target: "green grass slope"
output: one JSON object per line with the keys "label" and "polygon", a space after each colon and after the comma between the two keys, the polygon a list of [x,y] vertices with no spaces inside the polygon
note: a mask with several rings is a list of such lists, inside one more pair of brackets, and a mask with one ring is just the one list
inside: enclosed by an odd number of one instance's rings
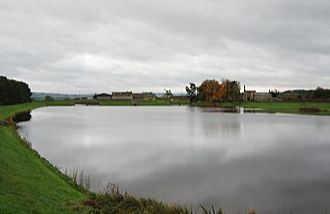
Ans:
{"label": "green grass slope", "polygon": [[35,102],[27,103],[12,105],[0,106],[0,120],[2,120],[14,115],[16,113],[27,111],[40,107],[47,106],[66,106],[73,105],[74,103],[70,101],[66,101],[60,102],[62,101],[57,101],[55,102]]}
{"label": "green grass slope", "polygon": [[0,120],[3,120],[9,117],[14,115],[15,113],[27,111],[40,107],[49,106],[68,106],[76,104],[96,105],[111,106],[130,106],[134,105],[147,106],[160,106],[181,105],[185,105],[189,104],[189,99],[157,99],[155,100],[133,100],[135,101],[129,100],[90,100],[70,101],[66,101],[44,102],[34,102],[21,104],[2,106],[0,106]]}
{"label": "green grass slope", "polygon": [[46,160],[39,158],[38,154],[26,145],[22,141],[17,135],[14,129],[9,127],[0,126],[0,209],[0,213],[73,213],[73,210],[68,206],[68,202],[71,202],[84,199],[85,195],[67,181],[62,174],[49,164]]}
{"label": "green grass slope", "polygon": [[[226,103],[221,103],[217,106],[228,108],[243,107],[247,109],[251,109],[269,112],[291,113],[296,114],[300,114],[323,115],[330,115],[330,103],[322,102],[224,102]],[[315,112],[304,112],[300,110],[302,109],[316,109],[319,111]],[[196,106],[211,106],[211,104],[203,103],[197,103]]]}
{"label": "green grass slope", "polygon": [[34,108],[40,107],[44,105],[46,105],[42,102],[33,102],[31,103],[20,104],[14,105],[0,106],[0,120],[1,120],[13,115],[18,112],[26,111],[30,110]]}
{"label": "green grass slope", "polygon": [[244,102],[246,103],[241,103],[239,106],[246,108],[258,108],[266,110],[275,112],[292,113],[303,113],[299,110],[302,108],[312,108],[319,109],[319,112],[316,114],[323,115],[330,115],[330,103],[314,102]]}

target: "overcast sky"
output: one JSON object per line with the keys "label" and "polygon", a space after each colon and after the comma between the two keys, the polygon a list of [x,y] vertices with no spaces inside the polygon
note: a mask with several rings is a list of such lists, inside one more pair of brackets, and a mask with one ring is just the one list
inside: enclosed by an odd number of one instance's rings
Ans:
{"label": "overcast sky", "polygon": [[54,1],[36,0],[0,0],[0,75],[28,82],[33,91],[72,93],[89,93],[119,90],[150,91],[161,92],[165,88],[169,88],[176,92],[184,92],[184,88],[190,81],[199,84],[205,79],[221,79],[226,78],[238,80],[248,88],[263,91],[274,89],[330,87],[330,0],[278,0],[274,1],[264,0],[168,0],[59,0]]}

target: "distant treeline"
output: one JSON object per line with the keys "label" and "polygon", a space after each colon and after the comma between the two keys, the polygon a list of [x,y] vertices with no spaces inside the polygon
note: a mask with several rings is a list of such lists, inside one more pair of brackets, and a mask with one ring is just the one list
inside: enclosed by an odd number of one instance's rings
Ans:
{"label": "distant treeline", "polygon": [[26,83],[19,81],[8,79],[4,76],[0,76],[0,105],[5,105],[23,103],[32,101],[31,100],[31,91],[29,87]]}
{"label": "distant treeline", "polygon": [[285,100],[321,100],[319,101],[325,100],[329,100],[330,98],[330,89],[326,89],[319,87],[318,87],[314,90],[302,90],[304,89],[298,90],[291,90],[285,91],[279,94],[279,97]]}
{"label": "distant treeline", "polygon": [[91,97],[94,95],[92,94],[65,94],[55,93],[37,92],[33,92],[31,97],[33,101],[46,101],[46,97],[50,97],[54,99],[56,101],[62,101],[69,100],[80,99],[84,97]]}

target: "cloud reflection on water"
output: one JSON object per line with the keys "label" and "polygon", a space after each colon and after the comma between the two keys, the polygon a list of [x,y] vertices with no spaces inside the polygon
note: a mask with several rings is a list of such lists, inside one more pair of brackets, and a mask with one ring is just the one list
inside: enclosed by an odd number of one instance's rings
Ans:
{"label": "cloud reflection on water", "polygon": [[245,114],[225,113],[198,108],[176,107],[50,107],[38,109],[32,112],[33,119],[29,122],[21,123],[20,133],[27,133],[34,148],[55,165],[72,170],[77,168],[82,169],[92,177],[92,188],[96,191],[103,188],[107,182],[119,183],[122,188],[137,194],[196,206],[200,204],[221,206],[228,211],[235,213],[248,207],[252,206],[262,213],[284,213],[290,211],[305,213],[322,211],[329,207],[330,189],[330,144],[329,139],[330,117],[276,114]]}

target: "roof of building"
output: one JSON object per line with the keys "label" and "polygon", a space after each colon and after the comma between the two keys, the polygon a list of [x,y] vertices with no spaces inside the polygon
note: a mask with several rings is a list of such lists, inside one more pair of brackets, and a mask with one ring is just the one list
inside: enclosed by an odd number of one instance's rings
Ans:
{"label": "roof of building", "polygon": [[95,94],[96,97],[111,97],[112,95],[106,93],[103,93],[99,94]]}
{"label": "roof of building", "polygon": [[112,95],[132,95],[133,94],[132,91],[127,91],[123,92],[112,92]]}

